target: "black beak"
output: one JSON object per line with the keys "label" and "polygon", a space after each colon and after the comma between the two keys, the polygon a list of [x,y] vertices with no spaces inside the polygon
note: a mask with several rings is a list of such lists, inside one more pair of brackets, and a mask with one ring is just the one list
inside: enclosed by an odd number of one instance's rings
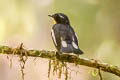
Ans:
{"label": "black beak", "polygon": [[49,17],[53,17],[53,15],[48,15]]}

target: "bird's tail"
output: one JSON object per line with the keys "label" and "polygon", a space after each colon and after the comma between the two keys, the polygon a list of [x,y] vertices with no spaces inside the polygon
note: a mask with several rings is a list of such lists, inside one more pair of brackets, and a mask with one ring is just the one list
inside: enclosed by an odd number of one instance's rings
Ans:
{"label": "bird's tail", "polygon": [[83,53],[84,52],[79,49],[74,49],[73,53],[78,54],[79,55],[80,53],[80,55],[83,54]]}

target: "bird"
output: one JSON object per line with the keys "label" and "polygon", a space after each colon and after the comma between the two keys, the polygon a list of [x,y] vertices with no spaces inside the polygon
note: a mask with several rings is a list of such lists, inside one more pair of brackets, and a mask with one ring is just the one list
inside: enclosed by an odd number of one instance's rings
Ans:
{"label": "bird", "polygon": [[51,15],[48,15],[48,16],[53,18],[54,22],[54,25],[52,26],[51,33],[52,39],[54,44],[56,48],[59,53],[72,53],[76,55],[78,55],[83,54],[83,50],[82,52],[79,47],[77,35],[76,34],[70,23],[68,16],[63,13],[55,13]]}

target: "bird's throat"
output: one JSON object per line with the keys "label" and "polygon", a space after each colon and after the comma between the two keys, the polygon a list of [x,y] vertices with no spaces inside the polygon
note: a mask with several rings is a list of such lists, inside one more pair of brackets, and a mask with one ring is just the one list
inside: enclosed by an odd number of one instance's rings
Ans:
{"label": "bird's throat", "polygon": [[56,24],[56,21],[54,19],[53,23]]}

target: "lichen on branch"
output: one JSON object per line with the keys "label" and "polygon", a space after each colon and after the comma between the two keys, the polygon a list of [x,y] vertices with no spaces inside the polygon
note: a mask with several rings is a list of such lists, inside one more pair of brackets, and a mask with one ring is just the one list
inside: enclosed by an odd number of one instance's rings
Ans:
{"label": "lichen on branch", "polygon": [[[64,62],[73,63],[79,65],[87,66],[90,67],[94,68],[101,69],[101,71],[108,72],[116,75],[120,77],[120,67],[115,65],[113,65],[106,63],[101,62],[97,60],[92,59],[82,58],[81,57],[67,54],[61,54],[61,56],[60,54],[58,58],[57,56],[57,59]],[[55,51],[51,51],[41,50],[29,50],[23,49],[26,50],[25,53],[27,50],[27,56],[36,57],[38,57],[45,58],[53,60],[56,55]],[[7,46],[0,46],[0,54],[12,54],[14,50],[15,49]],[[18,52],[16,52],[15,55],[20,55],[20,53]],[[26,53],[25,54],[23,50],[23,53],[24,57]]]}

